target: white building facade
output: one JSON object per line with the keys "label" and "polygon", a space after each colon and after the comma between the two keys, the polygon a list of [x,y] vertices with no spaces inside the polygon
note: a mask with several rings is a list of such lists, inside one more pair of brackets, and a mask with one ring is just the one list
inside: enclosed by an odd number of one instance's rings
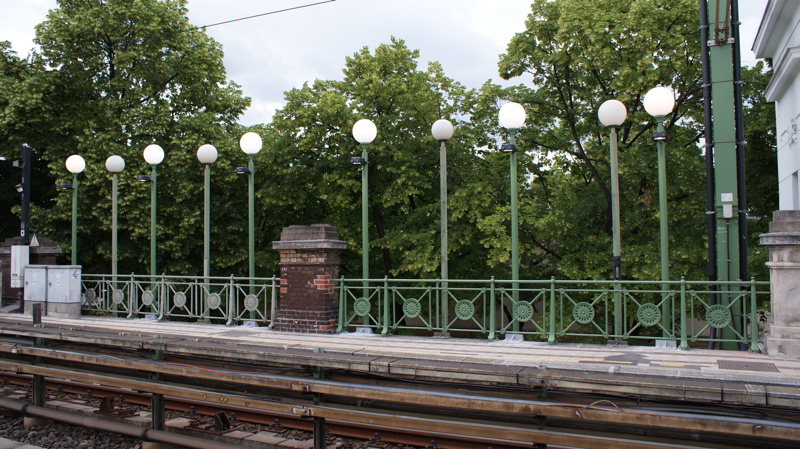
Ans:
{"label": "white building facade", "polygon": [[779,210],[800,210],[800,0],[769,0],[752,49],[758,58],[770,58],[773,64],[774,74],[765,92],[766,100],[775,103],[776,110],[779,184]]}

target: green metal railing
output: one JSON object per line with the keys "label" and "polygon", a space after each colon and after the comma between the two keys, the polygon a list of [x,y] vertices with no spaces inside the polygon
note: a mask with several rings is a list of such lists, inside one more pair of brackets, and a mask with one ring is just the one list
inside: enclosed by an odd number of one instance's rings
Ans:
{"label": "green metal railing", "polygon": [[82,278],[81,301],[82,309],[88,313],[100,313],[132,318],[151,315],[158,319],[191,320],[204,320],[209,322],[229,325],[245,321],[254,321],[271,325],[275,312],[278,288],[278,278],[220,277],[161,276],[154,278],[148,275],[117,276],[84,274]]}
{"label": "green metal railing", "polygon": [[[757,301],[759,295],[766,299],[770,292],[770,282],[747,282],[669,281],[584,281],[551,279],[543,281],[475,280],[407,280],[396,279],[370,280],[340,278],[339,283],[339,332],[362,327],[370,328],[384,335],[424,331],[438,333],[460,332],[494,339],[505,334],[520,334],[531,339],[554,343],[561,340],[599,342],[611,340],[637,342],[660,340],[675,341],[682,349],[688,349],[691,342],[734,342],[747,346],[754,351],[758,351],[758,324]],[[442,310],[443,304],[448,304],[448,311]]]}
{"label": "green metal railing", "polygon": [[[451,334],[493,339],[517,333],[527,339],[550,342],[569,341],[604,343],[611,340],[642,344],[656,340],[673,341],[682,348],[705,342],[732,342],[758,350],[758,299],[766,300],[771,291],[769,282],[653,281],[523,280],[470,280],[342,279],[338,281],[339,305],[339,333],[364,326],[382,334]],[[279,278],[159,276],[140,275],[120,276],[84,274],[82,278],[81,306],[86,313],[99,313],[131,318],[151,315],[160,320],[204,321],[229,325],[250,320],[271,326],[276,314],[279,288]]]}

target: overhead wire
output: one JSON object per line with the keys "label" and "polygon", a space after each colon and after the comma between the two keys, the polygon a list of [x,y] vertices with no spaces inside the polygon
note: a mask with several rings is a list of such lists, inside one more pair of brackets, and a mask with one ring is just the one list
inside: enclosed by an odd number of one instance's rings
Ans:
{"label": "overhead wire", "polygon": [[[213,27],[253,19],[307,8],[337,1],[338,0],[325,0],[317,2],[267,12],[238,18],[200,26],[195,26],[173,32],[163,33],[148,37],[144,40],[147,41],[156,38],[160,38],[187,32],[202,30]],[[59,58],[61,60],[75,57],[91,53],[90,51],[82,51],[84,52],[71,53]],[[24,62],[25,68],[32,65],[30,60]]]}

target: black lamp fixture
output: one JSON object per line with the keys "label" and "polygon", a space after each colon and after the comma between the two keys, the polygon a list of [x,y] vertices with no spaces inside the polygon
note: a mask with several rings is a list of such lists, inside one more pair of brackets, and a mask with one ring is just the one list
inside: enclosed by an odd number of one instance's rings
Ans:
{"label": "black lamp fixture", "polygon": [[500,152],[505,153],[514,153],[518,151],[516,146],[513,144],[502,144],[500,148]]}
{"label": "black lamp fixture", "polygon": [[665,131],[654,131],[652,136],[652,140],[656,142],[664,142],[668,140],[667,132]]}

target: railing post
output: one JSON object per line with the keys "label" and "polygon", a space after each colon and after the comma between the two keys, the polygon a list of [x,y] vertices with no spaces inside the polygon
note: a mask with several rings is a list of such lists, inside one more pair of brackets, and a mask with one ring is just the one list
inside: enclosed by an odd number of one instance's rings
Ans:
{"label": "railing post", "polygon": [[277,279],[273,274],[271,282],[271,298],[269,316],[270,323],[268,327],[272,329],[277,309]]}
{"label": "railing post", "polygon": [[490,341],[496,339],[496,321],[495,298],[495,278],[492,276],[490,280],[490,297],[489,301],[490,319],[490,330],[488,338]]}
{"label": "railing post", "polygon": [[166,304],[166,286],[165,273],[162,273],[161,278],[159,285],[159,308],[160,308],[158,317],[158,321],[163,320],[165,316]]}
{"label": "railing post", "polygon": [[549,327],[548,344],[555,344],[556,341],[555,336],[555,278],[551,276],[550,295],[550,308],[549,312],[550,318]]}
{"label": "railing post", "polygon": [[130,286],[128,294],[128,313],[127,318],[132,319],[134,315],[135,311],[138,307],[134,301],[134,298],[139,296],[134,294],[138,292],[138,288],[135,282],[135,276],[132,271],[130,279]]}
{"label": "railing post", "polygon": [[[238,304],[238,299],[235,294],[235,286],[234,277],[232,273],[229,280],[229,292],[227,300],[227,307],[228,321],[226,322],[226,326],[230,326],[233,324],[233,320],[234,316],[238,317],[239,313]],[[253,280],[251,277],[249,280],[252,289]]]}
{"label": "railing post", "polygon": [[615,283],[613,284],[614,294],[614,315],[615,313],[614,322],[614,339],[616,340],[620,339],[623,335],[623,322],[622,301],[622,297],[621,284],[615,274]]}
{"label": "railing post", "polygon": [[680,290],[681,288],[680,301],[680,305],[681,309],[680,314],[680,325],[681,329],[680,332],[681,336],[680,349],[685,350],[689,349],[687,338],[687,326],[688,328],[686,312],[687,307],[686,302],[686,283],[685,278],[683,275],[681,278]]}
{"label": "railing post", "polygon": [[388,276],[384,276],[383,299],[383,329],[381,334],[385,336],[388,335],[389,329],[389,316],[390,318],[389,309],[389,291],[388,284],[389,286]]}
{"label": "railing post", "polygon": [[337,333],[341,333],[344,329],[344,325],[346,318],[346,298],[347,298],[345,286],[345,279],[342,275],[339,280],[339,317],[337,327]]}
{"label": "railing post", "polygon": [[760,352],[758,344],[758,319],[757,312],[756,289],[756,282],[754,277],[751,277],[750,288],[750,304],[751,338],[749,351],[756,353]]}

